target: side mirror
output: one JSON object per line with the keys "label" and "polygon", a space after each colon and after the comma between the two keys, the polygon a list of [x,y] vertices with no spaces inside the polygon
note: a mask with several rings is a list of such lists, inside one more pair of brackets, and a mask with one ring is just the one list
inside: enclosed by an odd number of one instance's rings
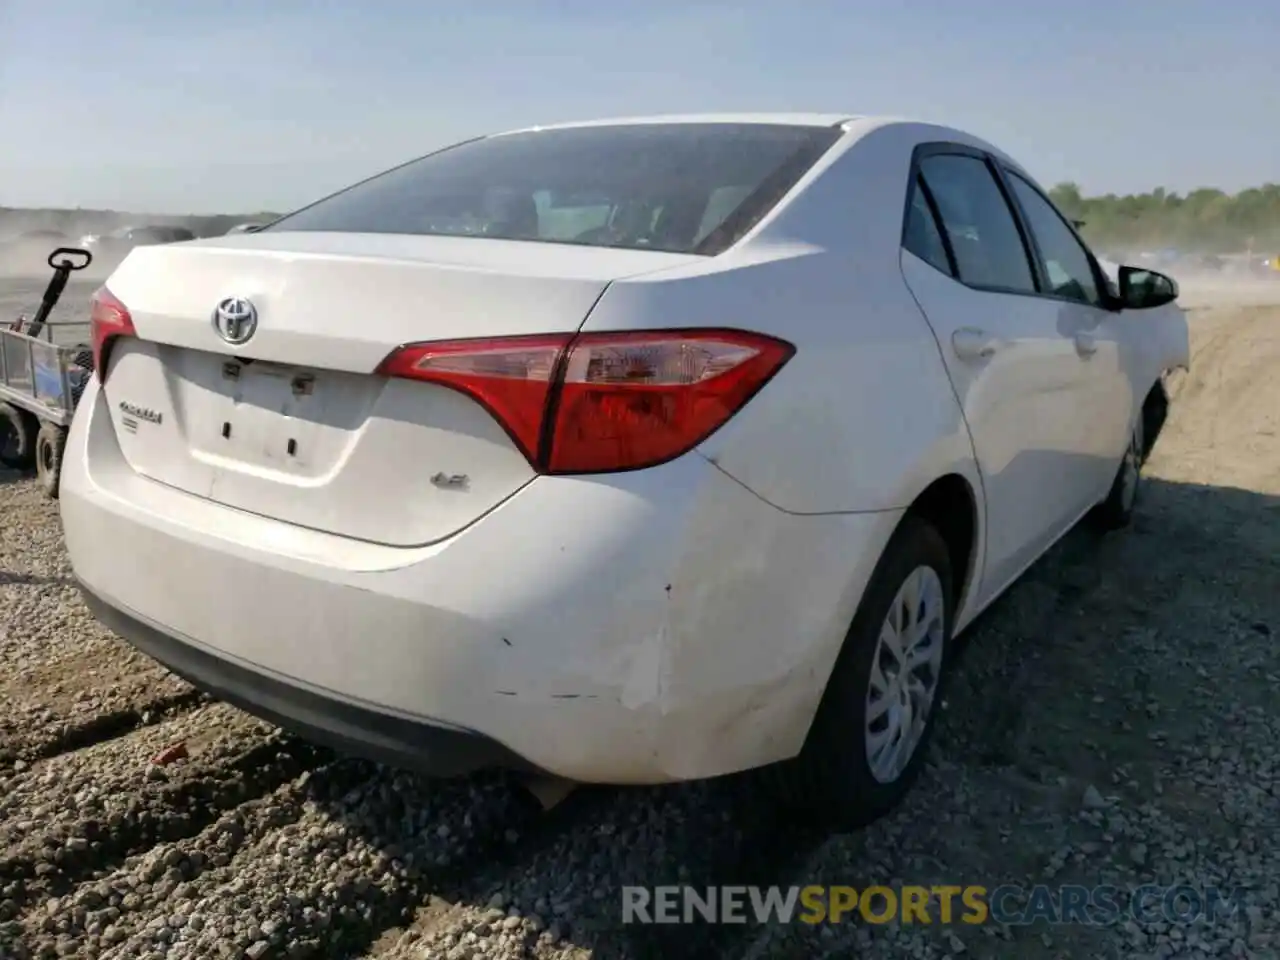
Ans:
{"label": "side mirror", "polygon": [[1169,304],[1176,300],[1179,294],[1179,287],[1173,278],[1149,269],[1121,265],[1118,272],[1119,288],[1119,298],[1124,309],[1149,309]]}

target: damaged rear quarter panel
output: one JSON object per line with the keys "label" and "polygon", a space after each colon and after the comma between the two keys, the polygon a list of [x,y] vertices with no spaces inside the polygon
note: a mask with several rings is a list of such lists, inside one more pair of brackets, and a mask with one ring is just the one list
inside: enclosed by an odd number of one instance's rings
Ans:
{"label": "damaged rear quarter panel", "polygon": [[663,773],[674,779],[713,776],[788,758],[799,751],[871,570],[900,517],[900,511],[803,517],[775,509],[717,470],[689,517],[682,550],[666,594],[665,626],[650,638],[649,656],[637,660],[623,696],[624,704],[653,712],[656,751]]}

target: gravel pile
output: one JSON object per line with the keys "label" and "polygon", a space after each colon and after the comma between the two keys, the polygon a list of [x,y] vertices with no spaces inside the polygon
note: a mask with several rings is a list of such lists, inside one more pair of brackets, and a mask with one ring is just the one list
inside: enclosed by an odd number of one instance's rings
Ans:
{"label": "gravel pile", "polygon": [[[1196,340],[1211,347],[1162,441],[1134,530],[1102,540],[1075,531],[973,629],[959,663],[929,767],[904,808],[858,834],[830,838],[780,818],[739,781],[643,790],[582,790],[546,815],[505,777],[438,783],[333,755],[205,698],[124,647],[90,621],[70,582],[55,512],[27,479],[0,472],[0,958],[374,957],[395,960],[513,958],[818,958],[1280,957],[1280,694],[1280,450],[1270,468],[1232,460],[1222,431],[1250,429],[1242,410],[1269,417],[1265,382],[1216,391],[1212,379],[1246,357],[1223,347],[1230,332],[1253,365],[1260,354],[1280,367],[1280,316],[1238,311],[1206,318]],[[676,884],[850,884],[1113,885],[1125,892],[1149,883],[1240,891],[1239,909],[1213,923],[1124,918],[1105,925],[644,925],[621,924],[621,886]],[[1205,455],[1211,429],[1222,452]]]}

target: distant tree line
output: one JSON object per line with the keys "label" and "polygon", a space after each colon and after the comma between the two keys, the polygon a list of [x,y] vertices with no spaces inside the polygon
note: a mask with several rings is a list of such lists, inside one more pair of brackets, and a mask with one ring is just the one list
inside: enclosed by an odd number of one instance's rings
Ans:
{"label": "distant tree line", "polygon": [[1273,183],[1232,194],[1216,189],[1201,188],[1182,195],[1159,187],[1145,194],[1085,196],[1075,183],[1062,183],[1049,192],[1065,214],[1085,222],[1084,236],[1100,250],[1129,251],[1169,248],[1198,253],[1234,253],[1251,251],[1268,257],[1280,253],[1280,184]]}

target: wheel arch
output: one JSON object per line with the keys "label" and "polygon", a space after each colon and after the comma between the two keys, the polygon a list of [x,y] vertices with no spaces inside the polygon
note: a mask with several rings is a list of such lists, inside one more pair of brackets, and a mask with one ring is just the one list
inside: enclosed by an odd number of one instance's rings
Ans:
{"label": "wheel arch", "polygon": [[960,610],[964,609],[972,595],[980,573],[979,557],[983,539],[983,518],[980,508],[980,498],[974,484],[959,472],[949,472],[932,481],[914,498],[904,515],[922,519],[936,529],[947,545],[952,566],[953,616],[958,622]]}
{"label": "wheel arch", "polygon": [[1145,396],[1140,411],[1143,429],[1143,460],[1149,457],[1167,421],[1170,399],[1163,377],[1157,379]]}
{"label": "wheel arch", "polygon": [[964,625],[982,574],[982,559],[985,548],[985,512],[976,465],[966,461],[934,477],[906,501],[908,505],[884,536],[881,549],[846,617],[839,617],[844,631],[823,663],[823,673],[807,726],[812,724],[848,638],[847,633],[863,604],[866,592],[907,518],[922,520],[937,529],[947,546],[953,569],[953,631]]}
{"label": "wheel arch", "polygon": [[[911,498],[907,507],[897,512],[897,518],[889,528],[880,551],[854,605],[845,629],[849,631],[855,624],[876,578],[887,563],[906,526],[923,523],[936,531],[944,543],[953,569],[952,632],[963,625],[964,611],[972,606],[972,598],[981,582],[985,516],[981,482],[976,466],[971,461],[959,464],[931,480]],[[793,763],[800,763],[806,751],[810,750],[824,711],[830,709],[831,690],[841,664],[850,654],[849,635],[846,631],[831,659],[807,724],[800,752],[793,757]],[[773,767],[785,775],[786,767]]]}

